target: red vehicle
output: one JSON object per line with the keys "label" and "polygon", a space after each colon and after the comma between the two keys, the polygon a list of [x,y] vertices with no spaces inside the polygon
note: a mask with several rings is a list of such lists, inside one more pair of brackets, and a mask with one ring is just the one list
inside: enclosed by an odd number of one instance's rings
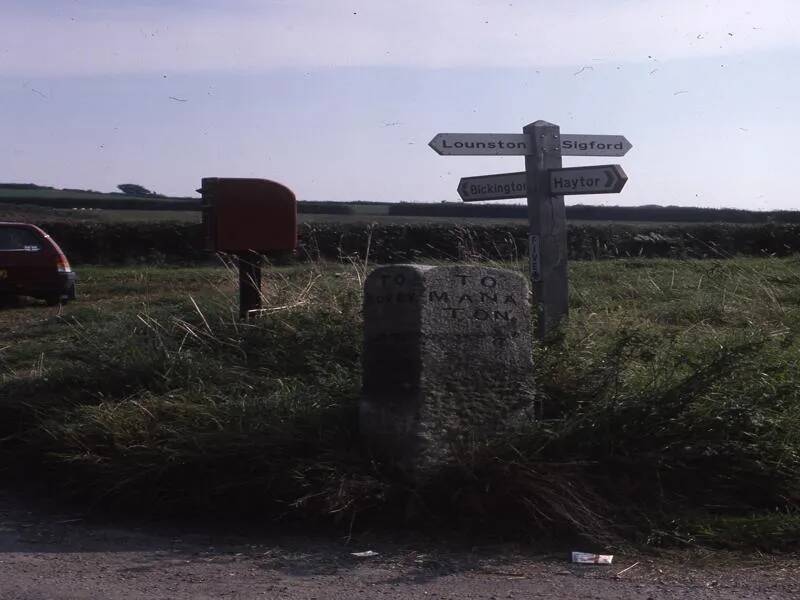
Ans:
{"label": "red vehicle", "polygon": [[41,229],[31,224],[0,222],[0,296],[28,296],[45,300],[47,304],[53,306],[75,298],[75,285],[76,275],[71,269],[67,258],[53,239]]}

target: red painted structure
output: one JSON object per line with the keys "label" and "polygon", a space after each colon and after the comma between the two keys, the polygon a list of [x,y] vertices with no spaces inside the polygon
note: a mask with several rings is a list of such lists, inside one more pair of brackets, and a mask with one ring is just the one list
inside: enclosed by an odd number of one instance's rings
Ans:
{"label": "red painted structure", "polygon": [[284,254],[295,249],[297,245],[297,205],[295,196],[290,189],[276,182],[263,179],[203,178],[200,190],[202,197],[203,223],[206,234],[206,248],[210,250],[237,254],[239,274],[240,317],[246,319],[261,308],[261,271],[262,255]]}
{"label": "red painted structure", "polygon": [[206,235],[206,248],[215,251],[234,253],[254,252],[260,254],[291,251],[297,247],[297,203],[294,193],[288,188],[276,182],[264,179],[224,178],[203,178],[200,191],[203,198],[203,222]]}

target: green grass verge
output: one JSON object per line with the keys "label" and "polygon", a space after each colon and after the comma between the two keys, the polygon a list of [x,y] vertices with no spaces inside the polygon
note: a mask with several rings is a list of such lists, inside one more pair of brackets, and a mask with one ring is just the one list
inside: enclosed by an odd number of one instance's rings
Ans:
{"label": "green grass verge", "polygon": [[4,328],[0,334],[0,454],[9,471],[40,478],[65,495],[126,510],[169,513],[256,514],[262,517],[362,524],[379,520],[391,523],[438,523],[542,533],[578,533],[599,541],[623,538],[652,543],[706,543],[730,547],[788,548],[797,543],[800,482],[800,260],[746,259],[725,261],[633,260],[571,264],[571,320],[557,340],[533,347],[545,418],[511,437],[490,440],[465,450],[420,490],[411,487],[363,453],[356,430],[360,378],[360,288],[363,266],[321,263],[271,270],[265,285],[265,315],[248,325],[235,320],[233,275],[224,269],[84,269],[81,301],[49,319],[37,305],[0,311]]}

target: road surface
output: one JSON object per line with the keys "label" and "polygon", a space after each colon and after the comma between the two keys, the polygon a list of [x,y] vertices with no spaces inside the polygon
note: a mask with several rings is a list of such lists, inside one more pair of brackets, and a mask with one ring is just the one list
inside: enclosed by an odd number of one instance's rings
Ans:
{"label": "road surface", "polygon": [[[541,555],[525,546],[449,543],[407,535],[394,536],[361,534],[349,541],[334,537],[252,532],[240,526],[211,533],[196,526],[123,526],[87,519],[85,515],[30,508],[13,496],[0,494],[0,600],[47,600],[260,599],[269,598],[334,600],[347,598],[416,599],[510,599],[533,598],[633,600],[710,599],[800,599],[800,557],[745,557],[716,553],[673,553],[667,556],[645,555],[617,555],[612,566],[581,566],[568,563],[564,552]],[[370,550],[379,554],[361,559],[351,553]],[[639,564],[622,574],[615,575],[635,562]]]}

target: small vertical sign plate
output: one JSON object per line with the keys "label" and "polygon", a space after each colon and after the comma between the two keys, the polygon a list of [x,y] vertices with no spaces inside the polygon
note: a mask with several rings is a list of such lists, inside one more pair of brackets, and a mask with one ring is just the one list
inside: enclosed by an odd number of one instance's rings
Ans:
{"label": "small vertical sign plate", "polygon": [[534,282],[539,282],[542,280],[541,273],[540,241],[540,236],[530,234],[529,239],[530,265],[531,273],[531,280]]}

